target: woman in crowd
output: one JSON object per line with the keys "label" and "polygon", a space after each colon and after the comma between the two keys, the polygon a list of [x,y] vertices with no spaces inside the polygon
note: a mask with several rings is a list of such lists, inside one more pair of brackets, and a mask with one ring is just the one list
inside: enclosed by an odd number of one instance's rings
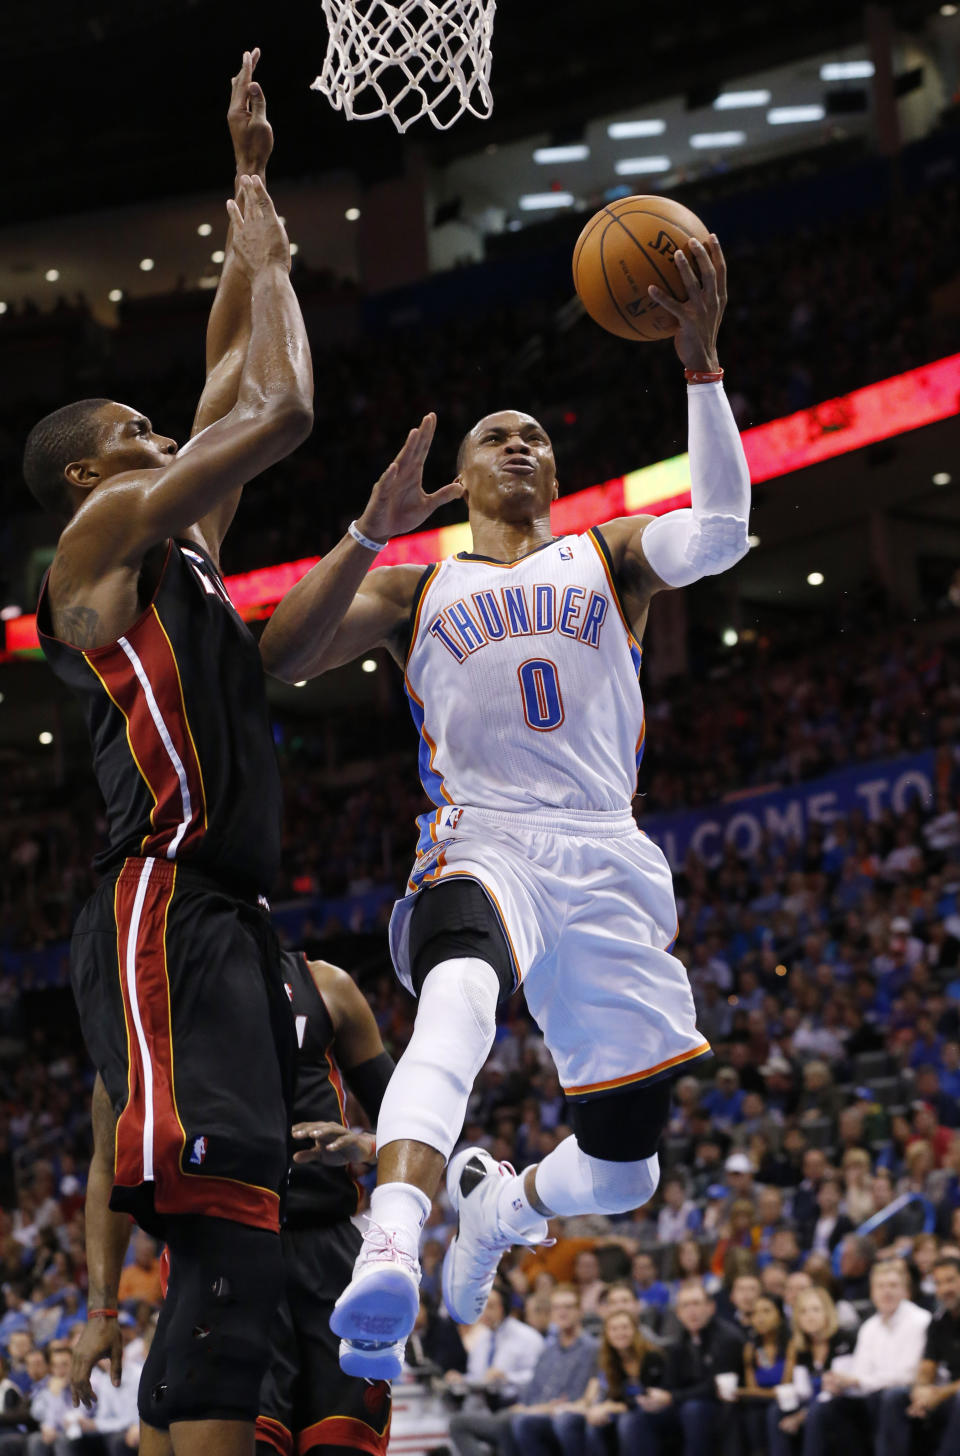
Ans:
{"label": "woman in crowd", "polygon": [[598,1373],[589,1383],[582,1399],[557,1421],[557,1433],[564,1456],[582,1456],[585,1447],[587,1456],[611,1456],[612,1452],[628,1453],[640,1451],[655,1456],[659,1449],[659,1438],[640,1402],[646,1402],[648,1388],[661,1386],[665,1367],[664,1354],[643,1337],[634,1318],[626,1312],[616,1312],[606,1318],[598,1361]]}
{"label": "woman in crowd", "polygon": [[702,1282],[707,1293],[712,1297],[720,1287],[721,1280],[709,1270],[708,1249],[693,1236],[681,1239],[675,1246],[672,1273],[670,1284],[672,1303],[679,1288],[692,1279],[697,1279]]}
{"label": "woman in crowd", "polygon": [[744,1346],[744,1383],[737,1395],[741,1403],[742,1425],[747,1449],[752,1452],[765,1450],[770,1402],[776,1403],[775,1388],[789,1380],[791,1372],[786,1370],[788,1333],[780,1302],[765,1292],[757,1299],[752,1319],[755,1337]]}
{"label": "woman in crowd", "polygon": [[842,1169],[844,1189],[843,1208],[856,1227],[868,1219],[877,1209],[871,1185],[872,1181],[870,1154],[863,1148],[851,1148],[844,1155]]}
{"label": "woman in crowd", "polygon": [[782,1384],[793,1386],[798,1408],[784,1413],[775,1399],[766,1413],[770,1456],[800,1456],[804,1451],[804,1431],[808,1408],[820,1393],[824,1373],[838,1355],[849,1354],[853,1347],[852,1340],[838,1328],[837,1311],[830,1294],[821,1286],[815,1284],[799,1294],[793,1310],[792,1333],[786,1348]]}

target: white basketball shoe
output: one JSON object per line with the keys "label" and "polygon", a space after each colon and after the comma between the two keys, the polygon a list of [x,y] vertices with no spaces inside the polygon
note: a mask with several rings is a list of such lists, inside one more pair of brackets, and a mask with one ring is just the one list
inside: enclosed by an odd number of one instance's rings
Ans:
{"label": "white basketball shoe", "polygon": [[505,1251],[516,1244],[537,1245],[547,1241],[547,1220],[534,1213],[524,1212],[518,1201],[516,1226],[501,1217],[498,1205],[504,1179],[517,1176],[509,1163],[499,1163],[484,1149],[475,1147],[463,1150],[448,1165],[446,1184],[449,1199],[458,1216],[458,1229],[446,1252],[442,1273],[442,1287],[445,1304],[453,1319],[460,1324],[474,1324],[480,1318],[492,1288],[500,1261]]}
{"label": "white basketball shoe", "polygon": [[369,1220],[362,1247],[354,1268],[352,1280],[336,1302],[330,1321],[332,1331],[341,1337],[340,1364],[346,1373],[373,1379],[394,1379],[401,1373],[406,1340],[413,1329],[419,1307],[420,1268],[417,1245],[400,1231],[387,1229]]}

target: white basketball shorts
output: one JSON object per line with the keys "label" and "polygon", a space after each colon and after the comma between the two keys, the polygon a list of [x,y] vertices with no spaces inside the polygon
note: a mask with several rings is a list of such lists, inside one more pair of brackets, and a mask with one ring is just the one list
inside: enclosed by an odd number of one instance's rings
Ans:
{"label": "white basketball shorts", "polygon": [[684,966],[671,952],[679,929],[671,874],[665,855],[636,825],[630,812],[543,811],[535,815],[449,806],[422,820],[427,847],[417,857],[404,898],[395,904],[390,924],[391,955],[402,983],[412,991],[409,945],[410,918],[417,896],[427,887],[460,875],[480,883],[499,919],[530,1011],[540,1027],[568,1096],[600,1095],[632,1084],[659,1080],[711,1051],[697,1030],[693,998]]}

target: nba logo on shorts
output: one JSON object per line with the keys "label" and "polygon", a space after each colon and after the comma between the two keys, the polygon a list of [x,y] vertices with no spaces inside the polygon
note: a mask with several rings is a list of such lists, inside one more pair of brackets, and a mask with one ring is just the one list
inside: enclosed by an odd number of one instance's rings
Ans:
{"label": "nba logo on shorts", "polygon": [[202,1165],[206,1158],[208,1147],[208,1143],[205,1136],[199,1136],[194,1139],[189,1160],[190,1164],[197,1165]]}

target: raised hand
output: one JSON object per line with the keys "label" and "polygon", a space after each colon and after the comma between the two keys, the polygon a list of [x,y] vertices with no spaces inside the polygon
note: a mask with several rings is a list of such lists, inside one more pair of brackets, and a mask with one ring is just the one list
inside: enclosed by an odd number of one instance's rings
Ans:
{"label": "raised hand", "polygon": [[[707,246],[692,238],[688,242],[689,258],[686,251],[679,250],[673,255],[688,297],[683,303],[655,285],[650,285],[648,291],[652,299],[678,320],[680,327],[674,338],[676,352],[687,369],[708,372],[718,371],[717,335],[727,300],[726,266],[722,251],[715,235],[711,234]],[[695,262],[699,278],[690,260]]]}
{"label": "raised hand", "polygon": [[241,175],[236,199],[227,201],[227,209],[233,224],[233,246],[240,265],[251,278],[264,267],[277,264],[290,271],[290,251],[286,232],[278,217],[270,197],[261,178],[257,176]]}
{"label": "raised hand", "polygon": [[367,505],[358,521],[360,531],[374,541],[385,541],[416,528],[441,505],[462,497],[464,490],[457,481],[429,494],[423,490],[422,481],[424,464],[436,429],[436,414],[428,413],[416,429],[411,430],[401,451],[376,483]]}
{"label": "raised hand", "polygon": [[262,86],[251,78],[260,57],[259,46],[244,53],[241,68],[237,75],[232,78],[230,102],[227,117],[231,138],[233,143],[237,175],[263,175],[273,147],[273,131],[266,115],[266,104]]}

